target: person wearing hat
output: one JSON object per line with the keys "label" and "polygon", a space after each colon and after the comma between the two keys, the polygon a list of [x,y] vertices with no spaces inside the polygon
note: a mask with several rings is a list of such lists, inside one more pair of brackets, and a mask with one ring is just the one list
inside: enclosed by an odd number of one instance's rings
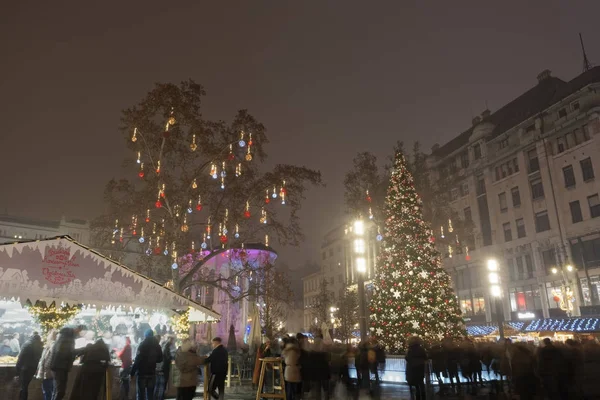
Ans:
{"label": "person wearing hat", "polygon": [[144,332],[144,339],[139,345],[135,359],[131,369],[131,377],[138,375],[136,380],[137,394],[137,400],[152,400],[154,393],[156,381],[156,364],[163,361],[162,349],[154,336],[153,330],[149,329]]}

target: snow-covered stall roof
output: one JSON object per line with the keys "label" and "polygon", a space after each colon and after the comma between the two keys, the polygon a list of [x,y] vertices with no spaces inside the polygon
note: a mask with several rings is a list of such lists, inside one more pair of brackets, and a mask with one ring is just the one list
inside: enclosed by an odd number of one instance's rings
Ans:
{"label": "snow-covered stall roof", "polygon": [[17,298],[23,303],[28,299],[34,303],[36,300],[64,302],[73,304],[108,305],[118,305],[154,309],[186,310],[191,306],[195,322],[213,322],[221,319],[219,314],[175,292],[113,260],[75,241],[66,235],[54,238],[0,245],[0,298]]}

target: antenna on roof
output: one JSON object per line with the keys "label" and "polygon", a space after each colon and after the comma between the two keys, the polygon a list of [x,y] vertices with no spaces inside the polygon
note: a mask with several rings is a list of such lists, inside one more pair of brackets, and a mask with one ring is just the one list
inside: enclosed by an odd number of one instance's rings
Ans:
{"label": "antenna on roof", "polygon": [[584,72],[589,71],[592,67],[592,66],[587,56],[582,37],[582,35],[583,34],[579,33],[580,42],[583,56],[583,70]]}

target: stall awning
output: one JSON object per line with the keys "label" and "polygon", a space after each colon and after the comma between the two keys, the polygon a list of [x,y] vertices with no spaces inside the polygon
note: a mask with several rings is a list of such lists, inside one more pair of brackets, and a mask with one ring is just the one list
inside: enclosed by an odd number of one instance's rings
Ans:
{"label": "stall awning", "polygon": [[0,297],[6,299],[17,298],[23,303],[28,299],[33,302],[40,300],[100,306],[107,305],[148,309],[186,310],[191,307],[198,322],[213,322],[221,319],[219,314],[179,294],[111,259],[78,243],[66,235],[48,239],[0,245]]}
{"label": "stall awning", "polygon": [[532,320],[528,324],[523,330],[525,332],[564,332],[581,333],[600,332],[600,319],[596,317],[583,317],[581,318],[561,318],[555,319],[551,318]]}

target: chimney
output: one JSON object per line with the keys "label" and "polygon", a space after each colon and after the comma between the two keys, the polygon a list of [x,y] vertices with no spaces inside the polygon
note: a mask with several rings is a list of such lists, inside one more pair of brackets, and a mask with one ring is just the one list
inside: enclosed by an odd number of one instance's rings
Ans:
{"label": "chimney", "polygon": [[487,109],[483,111],[481,115],[481,119],[484,120],[488,118],[491,114],[491,111],[488,109]]}
{"label": "chimney", "polygon": [[436,144],[434,144],[431,148],[431,152],[434,153],[439,150],[440,146],[437,142]]}
{"label": "chimney", "polygon": [[476,126],[477,125],[481,122],[481,117],[479,116],[477,116],[472,119],[472,126]]}
{"label": "chimney", "polygon": [[545,80],[551,77],[551,71],[547,69],[543,71],[537,76],[538,83],[540,83]]}

